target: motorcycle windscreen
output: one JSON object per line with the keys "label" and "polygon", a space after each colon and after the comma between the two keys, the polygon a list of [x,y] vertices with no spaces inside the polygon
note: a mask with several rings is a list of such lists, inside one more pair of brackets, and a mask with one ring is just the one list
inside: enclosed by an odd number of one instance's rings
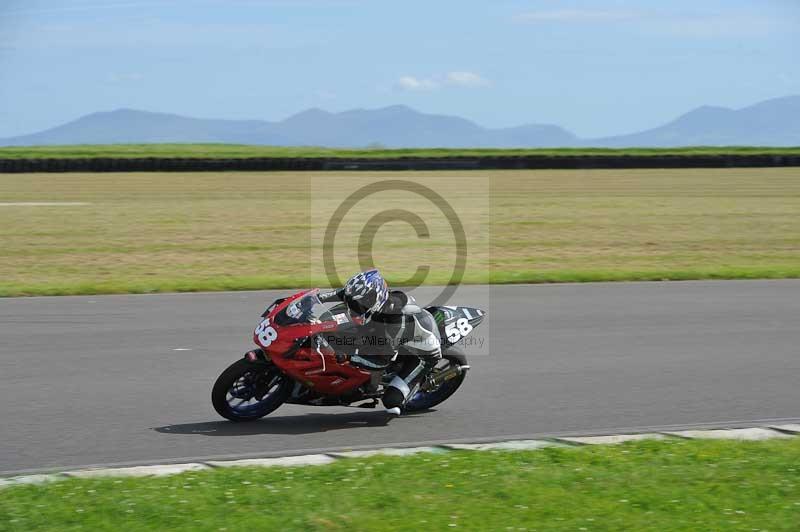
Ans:
{"label": "motorcycle windscreen", "polygon": [[279,325],[284,326],[299,324],[314,324],[326,321],[332,321],[334,318],[326,307],[319,299],[316,294],[309,294],[294,301],[288,305],[274,316],[275,323]]}

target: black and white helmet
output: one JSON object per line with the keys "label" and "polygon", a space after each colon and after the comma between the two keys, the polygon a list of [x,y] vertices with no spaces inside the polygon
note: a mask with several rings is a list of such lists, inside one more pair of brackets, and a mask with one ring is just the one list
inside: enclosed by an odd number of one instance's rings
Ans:
{"label": "black and white helmet", "polygon": [[388,299],[388,288],[387,284],[377,269],[373,269],[355,275],[348,280],[344,288],[344,299],[350,311],[352,317],[363,323],[367,323],[375,312],[379,311],[386,303]]}

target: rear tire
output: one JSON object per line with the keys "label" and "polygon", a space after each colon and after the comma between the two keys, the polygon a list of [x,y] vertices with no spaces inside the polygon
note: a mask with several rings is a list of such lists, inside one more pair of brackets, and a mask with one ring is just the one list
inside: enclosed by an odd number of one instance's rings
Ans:
{"label": "rear tire", "polygon": [[[431,392],[419,392],[405,404],[404,409],[407,412],[412,412],[426,410],[438,405],[446,400],[455,393],[464,381],[467,372],[465,371],[457,377],[443,383],[435,390]],[[467,361],[466,357],[461,350],[454,348],[449,348],[443,354],[443,359],[448,360],[452,364],[465,365]]]}
{"label": "rear tire", "polygon": [[[287,400],[291,393],[293,381],[283,374],[273,364],[255,363],[241,358],[225,369],[217,379],[212,390],[212,403],[218,414],[227,419],[238,422],[258,420],[275,410]],[[230,392],[235,391],[239,394],[246,394],[257,388],[258,383],[271,383],[272,385],[261,384],[266,393],[263,397],[254,404],[243,406],[231,405],[231,401],[242,398],[237,396],[229,398]]]}

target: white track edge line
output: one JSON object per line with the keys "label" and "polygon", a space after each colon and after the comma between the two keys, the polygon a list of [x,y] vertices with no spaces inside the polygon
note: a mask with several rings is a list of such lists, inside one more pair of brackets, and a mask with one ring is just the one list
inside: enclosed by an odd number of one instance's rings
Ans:
{"label": "white track edge line", "polygon": [[[266,458],[257,458],[218,460],[196,460],[188,462],[94,468],[90,467],[53,473],[18,475],[0,479],[0,489],[27,484],[38,484],[74,478],[83,478],[131,476],[154,476],[178,474],[186,472],[216,469],[227,467],[237,467],[236,462],[247,462],[240,466],[271,467],[283,467],[321,465],[358,457],[353,455],[349,456],[341,451],[328,451],[328,452],[278,456]],[[673,439],[693,439],[691,437],[673,434],[679,430],[658,430],[646,432],[625,431],[613,434],[596,434],[550,436],[484,441],[471,440],[463,443],[471,443],[486,447],[473,449],[478,452],[493,451],[513,452],[526,449],[526,444],[531,445],[527,449],[533,450],[548,446],[540,444],[546,442],[571,446],[612,445],[616,443],[584,443],[572,441],[566,438],[630,436],[631,435],[654,434]],[[373,451],[377,454],[404,455],[428,452],[458,452],[458,448],[448,447],[447,443],[429,445],[402,446],[365,448],[360,451]],[[778,428],[774,424],[746,427],[716,427],[696,432],[709,432],[734,430],[761,429],[776,433],[776,437],[799,436],[800,433]],[[331,461],[321,461],[313,457],[326,456]],[[263,460],[265,464],[251,464],[255,460]],[[509,448],[515,444],[521,445],[519,449]],[[684,429],[699,424],[679,426]],[[304,459],[309,463],[303,464]]]}

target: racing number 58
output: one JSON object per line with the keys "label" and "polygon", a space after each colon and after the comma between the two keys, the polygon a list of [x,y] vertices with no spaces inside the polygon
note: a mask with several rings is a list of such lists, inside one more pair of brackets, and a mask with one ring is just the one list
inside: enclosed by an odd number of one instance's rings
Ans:
{"label": "racing number 58", "polygon": [[467,335],[472,331],[473,327],[466,318],[459,318],[458,320],[445,326],[445,332],[450,343],[456,343],[461,338]]}

